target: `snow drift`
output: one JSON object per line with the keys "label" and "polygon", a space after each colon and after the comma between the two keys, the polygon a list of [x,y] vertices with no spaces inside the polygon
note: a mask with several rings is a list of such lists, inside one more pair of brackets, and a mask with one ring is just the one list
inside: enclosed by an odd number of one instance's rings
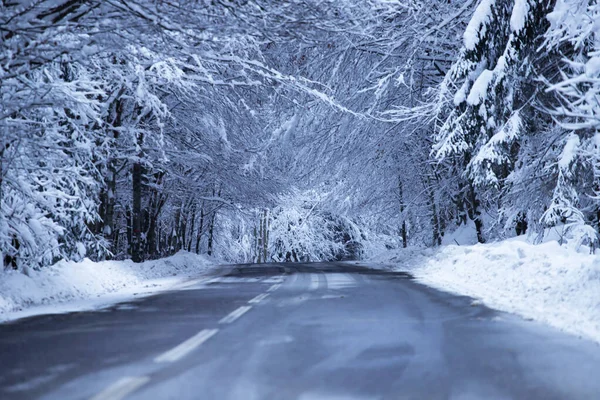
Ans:
{"label": "snow drift", "polygon": [[187,279],[208,272],[215,263],[205,256],[187,252],[181,252],[164,259],[148,261],[137,264],[129,260],[96,262],[86,259],[81,262],[61,261],[53,265],[37,270],[26,268],[22,271],[5,270],[0,272],[0,320],[8,320],[38,314],[72,311],[102,307],[140,295],[145,295],[170,288]]}
{"label": "snow drift", "polygon": [[[440,289],[473,297],[496,309],[518,314],[526,318],[543,322],[568,332],[600,342],[600,256],[577,251],[568,245],[560,246],[557,240],[535,245],[517,237],[502,242],[464,246],[451,245],[443,247],[437,252],[412,250],[404,255],[401,250],[387,256],[387,261],[394,264],[394,269],[408,270],[421,282]],[[384,261],[385,256],[379,255],[378,261]],[[396,264],[402,259],[402,265]]]}

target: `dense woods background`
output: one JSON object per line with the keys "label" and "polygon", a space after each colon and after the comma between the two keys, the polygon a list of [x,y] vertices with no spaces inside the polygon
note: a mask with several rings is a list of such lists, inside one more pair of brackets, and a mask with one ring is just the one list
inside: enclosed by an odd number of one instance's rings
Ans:
{"label": "dense woods background", "polygon": [[234,261],[290,261],[359,257],[377,247],[437,246],[459,225],[474,224],[480,242],[558,227],[565,239],[595,247],[600,227],[600,104],[599,4],[586,0],[451,0],[298,0],[288,1],[248,0],[144,1],[94,0],[1,0],[0,13],[0,250],[5,267],[44,266],[61,259],[131,258],[136,261],[168,255],[183,249]]}

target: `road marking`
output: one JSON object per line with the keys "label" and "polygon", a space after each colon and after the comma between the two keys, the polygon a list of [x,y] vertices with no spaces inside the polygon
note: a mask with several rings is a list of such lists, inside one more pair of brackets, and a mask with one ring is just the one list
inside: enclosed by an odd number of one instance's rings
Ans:
{"label": "road marking", "polygon": [[265,279],[261,282],[266,283],[279,283],[283,282],[285,278],[284,275],[277,275]]}
{"label": "road marking", "polygon": [[203,343],[209,339],[217,333],[219,329],[206,329],[201,331],[194,336],[188,339],[172,349],[156,357],[154,361],[158,363],[167,362],[174,362],[184,357]]}
{"label": "road marking", "polygon": [[310,287],[309,285],[309,290],[313,291],[317,289],[319,285],[319,276],[315,274],[311,274],[310,276],[311,278]]}
{"label": "road marking", "polygon": [[326,279],[328,280],[330,289],[342,289],[357,286],[358,282],[352,275],[348,274],[327,274]]}
{"label": "road marking", "polygon": [[281,285],[280,283],[276,284],[275,284],[270,287],[267,291],[268,292],[272,292],[278,289]]}
{"label": "road marking", "polygon": [[126,377],[122,378],[111,385],[104,390],[93,397],[89,400],[120,400],[124,398],[128,395],[136,390],[151,380],[146,376],[142,376],[140,377]]}
{"label": "road marking", "polygon": [[266,298],[266,297],[270,295],[268,293],[264,293],[258,295],[254,298],[248,301],[248,303],[252,304],[256,304],[259,303]]}
{"label": "road marking", "polygon": [[240,317],[252,308],[251,306],[241,306],[223,318],[219,321],[220,324],[231,323],[238,319]]}

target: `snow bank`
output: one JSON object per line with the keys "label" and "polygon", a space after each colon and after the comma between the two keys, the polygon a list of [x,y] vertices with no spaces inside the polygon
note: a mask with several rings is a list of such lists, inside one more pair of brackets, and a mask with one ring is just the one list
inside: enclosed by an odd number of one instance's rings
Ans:
{"label": "snow bank", "polygon": [[26,269],[24,273],[10,270],[0,271],[0,320],[9,320],[38,314],[75,311],[103,307],[141,295],[146,295],[170,288],[187,279],[207,272],[215,263],[207,257],[185,252],[180,252],[175,255],[167,258],[137,264],[130,261],[112,261],[94,262],[88,259],[78,263],[62,261],[52,266],[38,270]]}
{"label": "snow bank", "polygon": [[[534,245],[518,239],[512,239],[496,243],[467,246],[446,246],[426,257],[422,254],[408,253],[402,266],[396,265],[395,269],[408,270],[421,282],[440,289],[476,298],[493,308],[518,314],[524,317],[543,322],[568,332],[600,342],[600,256],[581,253],[566,246],[561,246],[555,241]],[[402,252],[398,251],[394,254],[388,254],[388,262],[393,262],[393,257],[402,258]],[[383,256],[377,261],[382,262]]]}
{"label": "snow bank", "polygon": [[415,269],[428,261],[435,254],[435,250],[428,248],[422,248],[410,247],[401,249],[387,250],[368,258],[368,262],[377,264],[384,269],[390,269],[400,271],[407,271],[414,274]]}
{"label": "snow bank", "polygon": [[445,234],[442,239],[442,245],[472,245],[478,243],[476,227],[474,221],[468,218],[466,224],[463,224],[457,227],[450,233]]}

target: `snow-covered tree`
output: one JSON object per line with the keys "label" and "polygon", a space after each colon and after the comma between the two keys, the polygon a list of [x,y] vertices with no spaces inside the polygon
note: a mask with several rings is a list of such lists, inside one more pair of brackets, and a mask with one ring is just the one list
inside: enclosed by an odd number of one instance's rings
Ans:
{"label": "snow-covered tree", "polygon": [[547,86],[546,91],[557,96],[559,103],[548,110],[557,120],[561,128],[555,142],[557,155],[555,163],[552,167],[555,186],[550,204],[543,216],[544,221],[550,226],[560,222],[568,224],[579,242],[588,244],[597,242],[600,228],[600,136],[600,104],[598,100],[600,69],[600,43],[598,38],[597,27],[600,20],[600,6],[594,2],[582,1],[557,0],[554,10],[547,16],[551,25],[545,35],[546,47],[561,54],[563,58],[558,73],[544,75]]}
{"label": "snow-covered tree", "polygon": [[535,131],[540,117],[535,107],[539,88],[538,76],[540,68],[548,59],[548,54],[537,52],[549,23],[546,17],[553,7],[553,2],[542,2],[523,0],[483,0],[479,4],[465,30],[463,48],[441,86],[439,94],[438,116],[440,124],[435,136],[434,154],[437,159],[445,163],[451,174],[462,180],[456,200],[459,208],[464,210],[475,222],[480,242],[485,238],[482,213],[483,209],[496,211],[504,205],[498,201],[499,194],[506,190],[507,179],[514,170],[523,137]]}

